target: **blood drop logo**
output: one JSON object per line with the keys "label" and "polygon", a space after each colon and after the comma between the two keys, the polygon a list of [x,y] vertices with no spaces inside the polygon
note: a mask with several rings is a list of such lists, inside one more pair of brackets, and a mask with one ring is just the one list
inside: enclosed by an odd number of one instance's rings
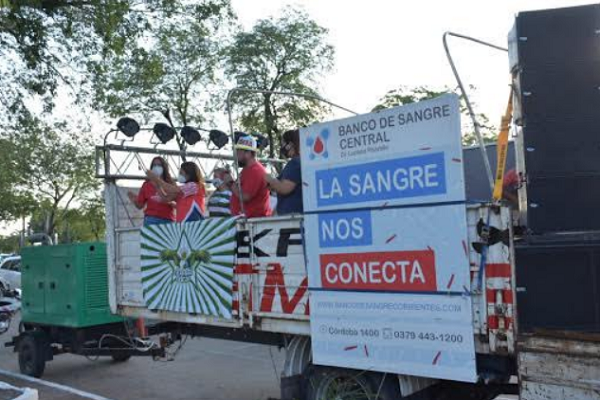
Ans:
{"label": "blood drop logo", "polygon": [[328,141],[330,134],[329,129],[325,128],[315,137],[309,136],[306,139],[306,146],[310,149],[309,158],[312,160],[318,157],[323,157],[321,158],[328,159],[329,155],[327,147]]}

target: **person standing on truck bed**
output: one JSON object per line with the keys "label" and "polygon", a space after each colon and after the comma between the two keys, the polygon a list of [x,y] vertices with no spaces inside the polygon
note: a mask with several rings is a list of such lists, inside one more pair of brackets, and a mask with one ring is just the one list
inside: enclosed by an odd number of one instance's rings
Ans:
{"label": "person standing on truck bed", "polygon": [[229,167],[221,167],[215,169],[213,173],[214,176],[213,183],[215,187],[215,192],[210,197],[208,201],[208,211],[210,217],[227,217],[231,216],[230,203],[232,193],[226,181],[232,181]]}
{"label": "person standing on truck bed", "polygon": [[[161,196],[160,190],[158,185],[149,180],[146,180],[137,194],[131,191],[128,192],[128,196],[131,202],[139,209],[144,209],[144,225],[160,224],[173,222],[175,219],[174,205],[164,199],[164,192]],[[150,169],[153,173],[161,178],[165,182],[170,184],[174,183],[169,171],[168,165],[163,157],[155,157],[151,163]]]}
{"label": "person standing on truck bed", "polygon": [[514,210],[518,210],[518,191],[520,183],[519,176],[515,168],[513,168],[506,172],[503,178],[503,189],[502,194],[503,198]]}
{"label": "person standing on truck bed", "polygon": [[277,195],[277,215],[284,215],[296,213],[303,213],[302,187],[302,183],[300,159],[300,149],[299,130],[287,130],[283,135],[281,151],[282,156],[290,159],[280,174],[277,178],[268,173],[265,174],[265,179],[269,186]]}
{"label": "person standing on truck bed", "polygon": [[176,201],[176,222],[184,222],[197,221],[205,218],[205,187],[204,178],[198,166],[193,162],[185,162],[181,164],[178,180],[181,186],[176,185],[165,181],[151,171],[147,173],[149,179],[160,187],[164,194],[166,201]]}
{"label": "person standing on truck bed", "polygon": [[[256,139],[249,135],[245,135],[239,138],[235,146],[236,154],[239,166],[243,168],[239,176],[240,182],[240,186],[229,178],[227,182],[232,190],[231,205],[231,211],[232,215],[240,215],[242,212],[240,202],[240,198],[243,202],[245,215],[249,218],[270,216],[272,212],[270,207],[269,190],[265,178],[266,169],[256,158],[258,148]],[[241,185],[241,193],[239,188]]]}

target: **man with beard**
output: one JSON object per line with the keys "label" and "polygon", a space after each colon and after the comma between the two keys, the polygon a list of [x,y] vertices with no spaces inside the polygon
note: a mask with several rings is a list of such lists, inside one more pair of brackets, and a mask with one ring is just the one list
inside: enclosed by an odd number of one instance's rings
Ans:
{"label": "man with beard", "polygon": [[258,149],[256,139],[249,135],[244,135],[239,138],[235,146],[236,153],[239,166],[243,168],[239,176],[240,181],[240,185],[231,181],[230,184],[232,194],[231,199],[231,211],[232,215],[240,215],[242,212],[240,202],[240,198],[243,203],[245,216],[249,218],[270,216],[272,212],[270,206],[269,191],[267,183],[265,179],[266,169],[256,158]]}

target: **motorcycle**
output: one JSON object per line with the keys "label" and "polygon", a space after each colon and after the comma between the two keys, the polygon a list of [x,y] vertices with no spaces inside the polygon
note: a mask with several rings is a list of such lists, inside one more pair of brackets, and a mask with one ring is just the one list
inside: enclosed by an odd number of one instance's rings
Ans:
{"label": "motorcycle", "polygon": [[21,307],[20,296],[20,291],[8,288],[8,285],[1,285],[5,288],[0,290],[0,335],[8,331],[10,327],[12,318]]}

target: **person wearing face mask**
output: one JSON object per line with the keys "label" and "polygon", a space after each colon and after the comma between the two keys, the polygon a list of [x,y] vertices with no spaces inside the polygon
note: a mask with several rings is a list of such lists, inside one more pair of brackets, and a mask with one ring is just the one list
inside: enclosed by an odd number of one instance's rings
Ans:
{"label": "person wearing face mask", "polygon": [[230,205],[231,197],[232,193],[227,184],[226,181],[231,181],[231,175],[228,167],[215,168],[213,175],[214,175],[213,183],[215,190],[208,200],[208,211],[210,217],[227,217],[231,216]]}
{"label": "person wearing face mask", "polygon": [[281,155],[290,159],[282,171],[280,175],[276,178],[268,173],[265,174],[265,179],[271,190],[277,193],[277,207],[276,209],[277,215],[283,215],[297,213],[303,213],[302,186],[302,181],[300,159],[300,149],[299,130],[289,130],[284,133],[282,137]]}
{"label": "person wearing face mask", "polygon": [[205,187],[204,178],[198,166],[193,162],[185,162],[181,164],[178,180],[179,186],[165,181],[151,171],[148,172],[148,178],[157,185],[163,191],[165,201],[176,201],[176,222],[188,222],[201,220],[205,218]]}
{"label": "person wearing face mask", "polygon": [[[128,196],[131,202],[139,209],[144,209],[144,225],[162,224],[172,222],[175,220],[174,206],[164,199],[164,195],[161,192],[159,186],[149,180],[146,180],[137,194],[131,191],[128,192]],[[157,157],[152,160],[150,170],[163,181],[170,184],[174,183],[170,175],[167,163],[162,157]]]}
{"label": "person wearing face mask", "polygon": [[237,160],[239,166],[243,168],[239,176],[240,181],[239,185],[230,178],[228,178],[226,183],[230,186],[232,192],[231,203],[230,207],[232,215],[239,215],[242,213],[240,199],[243,203],[246,218],[271,216],[271,211],[268,187],[264,177],[266,171],[264,166],[255,158],[258,151],[257,142],[255,138],[249,135],[244,135],[239,138],[235,146]]}

